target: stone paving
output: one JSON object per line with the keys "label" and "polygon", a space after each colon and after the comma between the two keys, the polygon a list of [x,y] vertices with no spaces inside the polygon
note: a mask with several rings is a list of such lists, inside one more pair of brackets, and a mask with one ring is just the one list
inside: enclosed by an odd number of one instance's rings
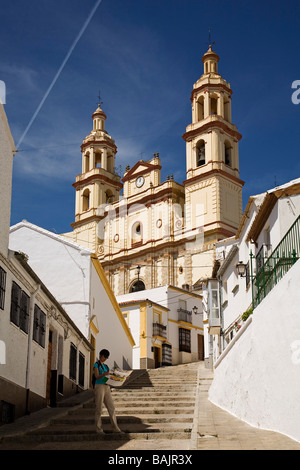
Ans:
{"label": "stone paving", "polygon": [[173,439],[157,438],[143,438],[143,434],[138,438],[127,438],[126,434],[114,439],[107,438],[96,440],[83,440],[76,442],[42,442],[26,441],[26,433],[31,431],[38,432],[43,429],[55,418],[62,418],[68,416],[70,409],[74,411],[82,409],[82,404],[92,399],[92,391],[86,391],[66,401],[64,407],[52,408],[46,408],[19,419],[14,423],[0,426],[0,450],[99,450],[122,451],[137,451],[141,450],[156,451],[167,450],[177,452],[181,451],[218,450],[300,450],[300,443],[276,432],[262,430],[250,426],[214,405],[208,399],[208,390],[213,376],[212,372],[204,368],[203,363],[199,363],[197,396],[194,408],[194,419],[191,437],[187,439],[176,438],[176,433]]}

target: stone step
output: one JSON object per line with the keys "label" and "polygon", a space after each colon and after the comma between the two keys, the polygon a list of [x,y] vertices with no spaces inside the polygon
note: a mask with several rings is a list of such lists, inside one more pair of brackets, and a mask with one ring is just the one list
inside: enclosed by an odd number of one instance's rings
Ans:
{"label": "stone step", "polygon": [[[121,441],[114,447],[118,448],[122,442],[139,439],[150,440],[158,439],[167,441],[174,440],[174,442],[191,439],[195,409],[198,364],[187,364],[151,370],[133,371],[129,379],[122,388],[112,388],[112,392],[118,423],[124,434],[113,433],[107,410],[104,405],[102,416],[103,428],[106,434],[96,434],[95,429],[95,407],[93,390],[84,404],[69,409],[67,414],[52,420],[49,425],[18,437],[14,436],[13,442],[33,442],[46,446],[52,442],[71,443],[82,442],[94,442],[100,440]],[[199,381],[200,394],[209,388],[211,381],[206,379]]]}
{"label": "stone step", "polygon": [[[194,411],[194,406],[166,407],[167,406],[157,407],[156,405],[152,405],[151,414],[177,414],[175,415],[182,414],[192,414]],[[144,414],[149,414],[149,407],[143,408],[144,407],[138,408],[133,409],[130,407],[125,408],[119,407],[115,409],[117,417],[122,414],[125,415],[132,415],[136,416]],[[88,408],[83,409],[85,410],[70,411],[71,415],[73,412],[74,414],[78,413],[83,415],[88,412]],[[107,415],[107,411],[105,407],[103,409],[102,415],[105,416]],[[92,407],[89,409],[89,413],[92,414],[94,413],[94,409]]]}
{"label": "stone step", "polygon": [[124,390],[117,392],[112,392],[113,398],[115,401],[119,398],[129,398],[133,396],[133,393],[137,398],[141,397],[156,398],[154,399],[161,397],[161,399],[165,400],[169,399],[173,399],[173,397],[184,398],[194,398],[196,395],[196,389],[187,393],[186,391],[182,392],[178,391],[174,395],[174,391],[166,391],[160,390],[162,391],[152,390],[140,390]]}
{"label": "stone step", "polygon": [[152,440],[159,439],[160,441],[165,440],[165,441],[176,440],[190,439],[191,432],[169,431],[162,432],[158,430],[157,432],[152,431],[128,432],[124,434],[110,433],[109,431],[105,434],[98,434],[94,432],[87,433],[71,434],[70,433],[64,434],[42,435],[34,435],[28,434],[24,435],[7,437],[3,438],[2,442],[5,443],[13,442],[15,444],[21,443],[30,445],[32,442],[37,443],[45,443],[58,442],[62,443],[73,442],[92,442],[100,440],[103,441],[114,441],[127,442],[131,440]]}
{"label": "stone step", "polygon": [[[179,415],[174,414],[170,414],[166,416],[155,414],[146,414],[140,416],[122,415],[118,415],[117,419],[119,424],[126,423],[176,423],[193,423],[193,414]],[[81,415],[71,415],[55,419],[50,424],[62,424],[66,425],[67,424],[75,426],[83,424],[87,425],[93,425],[95,421],[94,415]],[[109,415],[103,415],[102,420],[103,424],[110,424]]]}
{"label": "stone step", "polygon": [[[195,394],[192,396],[188,396],[184,395],[178,396],[179,395],[174,396],[168,395],[170,396],[157,395],[153,395],[155,396],[141,394],[139,395],[135,394],[134,397],[134,403],[139,403],[137,402],[145,403],[149,402],[149,403],[153,404],[153,402],[163,401],[164,402],[186,402],[195,401]],[[131,400],[132,396],[130,395],[124,395],[126,396],[121,396],[113,397],[114,401],[115,404],[125,402],[127,402],[129,399],[131,403]]]}
{"label": "stone step", "polygon": [[[51,440],[59,438],[63,439],[66,435],[68,441],[71,436],[73,441],[80,437],[97,435],[94,424],[80,424],[75,426],[62,424],[63,425],[52,425],[46,428],[44,428],[28,433],[33,440],[36,438],[40,440],[44,439]],[[186,434],[188,438],[192,430],[192,425],[189,423],[179,423],[159,423],[159,427],[156,423],[150,423],[146,424],[142,423],[124,423],[120,424],[120,428],[125,434],[124,438],[126,438],[128,434],[146,433],[151,435],[166,433],[179,434],[177,433]],[[105,423],[103,426],[103,430],[109,434],[113,438],[117,433],[112,433],[110,423]]]}
{"label": "stone step", "polygon": [[[168,400],[158,400],[158,398],[154,400],[150,398],[143,398],[145,399],[135,397],[135,399],[131,401],[125,399],[119,398],[114,400],[116,411],[120,408],[130,408],[130,407],[134,408],[143,406],[148,407],[172,406],[193,406],[195,402],[195,398],[182,398],[174,397],[174,399],[169,398]],[[85,405],[85,408],[95,408],[95,402],[90,402]]]}

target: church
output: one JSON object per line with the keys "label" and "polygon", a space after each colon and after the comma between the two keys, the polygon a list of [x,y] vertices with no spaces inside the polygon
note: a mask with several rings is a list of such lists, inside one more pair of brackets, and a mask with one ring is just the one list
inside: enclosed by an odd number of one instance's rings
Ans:
{"label": "church", "polygon": [[75,221],[71,224],[73,231],[63,235],[94,251],[101,263],[115,296],[166,285],[170,285],[192,291],[201,289],[202,282],[211,276],[215,255],[215,243],[236,233],[242,216],[242,190],[244,183],[239,176],[239,141],[242,137],[231,119],[231,99],[232,91],[230,85],[218,72],[219,57],[210,45],[208,51],[202,57],[203,73],[193,86],[191,94],[192,122],[187,127],[182,137],[186,143],[186,180],[177,183],[171,173],[165,181],[161,181],[162,160],[157,152],[150,161],[139,160],[131,167],[127,166],[122,178],[116,172],[117,145],[106,129],[106,116],[100,105],[92,115],[93,128],[81,145],[82,159],[82,172],[73,184],[76,192],[75,209]]}

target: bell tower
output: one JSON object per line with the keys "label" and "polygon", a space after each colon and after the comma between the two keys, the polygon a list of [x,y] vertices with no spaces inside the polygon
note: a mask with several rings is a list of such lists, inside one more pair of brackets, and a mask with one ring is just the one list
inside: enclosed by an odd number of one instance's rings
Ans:
{"label": "bell tower", "polygon": [[242,213],[242,189],[244,182],[239,179],[239,155],[238,144],[241,137],[231,119],[231,101],[232,91],[229,84],[221,76],[218,71],[219,56],[210,47],[202,59],[204,70],[202,75],[194,85],[191,95],[192,111],[192,122],[187,128],[183,137],[186,143],[186,178],[184,182],[186,201],[186,225],[188,229],[202,231],[202,243],[210,243],[234,235],[238,228]]}
{"label": "bell tower", "polygon": [[92,116],[93,122],[93,128],[91,132],[83,141],[81,146],[82,158],[82,173],[76,177],[76,181],[73,185],[76,190],[75,215],[75,222],[70,225],[73,227],[73,235],[74,241],[96,251],[99,243],[97,232],[97,226],[103,215],[99,207],[119,200],[122,184],[120,181],[120,177],[115,170],[115,160],[117,149],[115,142],[105,129],[106,116],[99,104]]}

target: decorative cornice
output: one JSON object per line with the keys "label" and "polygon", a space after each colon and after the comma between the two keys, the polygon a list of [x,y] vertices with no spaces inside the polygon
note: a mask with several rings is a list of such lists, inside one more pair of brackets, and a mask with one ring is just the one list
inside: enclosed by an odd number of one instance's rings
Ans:
{"label": "decorative cornice", "polygon": [[107,146],[114,150],[116,153],[117,151],[117,147],[112,141],[104,140],[87,140],[87,141],[82,143],[81,148],[82,153],[86,147],[101,146]]}
{"label": "decorative cornice", "polygon": [[123,187],[122,183],[118,181],[115,181],[107,176],[100,174],[94,174],[90,176],[81,180],[77,181],[73,183],[73,187],[76,188],[76,189],[86,185],[87,184],[93,183],[95,181],[102,181],[116,187],[120,189],[124,188]]}
{"label": "decorative cornice", "polygon": [[220,84],[205,83],[204,84],[198,87],[193,89],[191,93],[191,101],[193,101],[194,95],[202,91],[202,90],[207,91],[205,90],[209,91],[209,89],[214,89],[219,88],[225,91],[231,96],[233,92],[232,91],[230,88],[223,84],[219,83]]}
{"label": "decorative cornice", "polygon": [[214,128],[218,128],[222,130],[232,137],[236,138],[238,141],[241,140],[242,136],[239,132],[232,129],[225,123],[219,120],[214,120],[204,124],[201,126],[189,131],[185,132],[182,136],[182,138],[186,141],[190,139],[199,134],[202,134]]}
{"label": "decorative cornice", "polygon": [[218,176],[222,176],[227,178],[233,181],[241,186],[244,186],[245,182],[242,180],[228,173],[223,170],[217,169],[213,169],[211,170],[206,172],[206,173],[195,176],[185,180],[183,183],[184,186],[189,186],[189,185],[204,179],[213,175]]}

